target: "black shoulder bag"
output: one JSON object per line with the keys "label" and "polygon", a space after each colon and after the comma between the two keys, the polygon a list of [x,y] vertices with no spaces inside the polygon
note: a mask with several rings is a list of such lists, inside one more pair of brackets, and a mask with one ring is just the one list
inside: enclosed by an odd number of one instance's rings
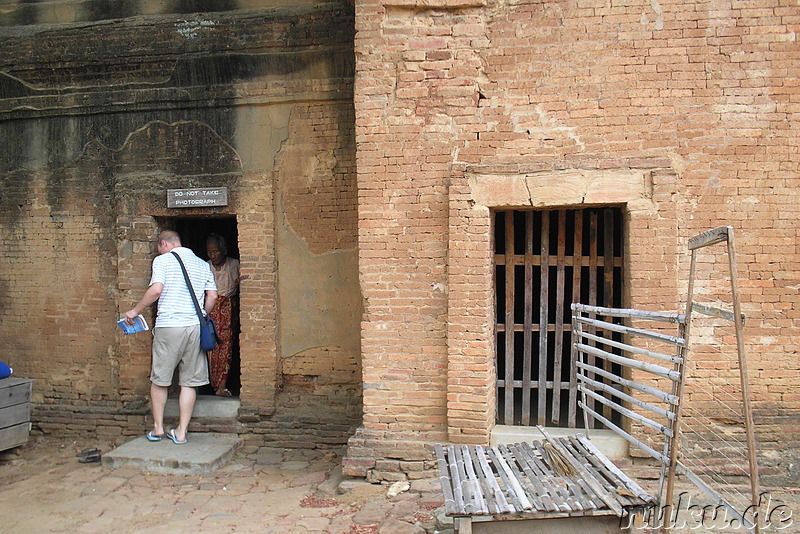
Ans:
{"label": "black shoulder bag", "polygon": [[216,325],[210,316],[204,316],[194,293],[192,285],[185,267],[181,259],[177,253],[173,251],[172,253],[178,260],[197,314],[200,322],[200,344],[201,348],[204,352],[208,352],[212,350],[221,342],[217,330]]}

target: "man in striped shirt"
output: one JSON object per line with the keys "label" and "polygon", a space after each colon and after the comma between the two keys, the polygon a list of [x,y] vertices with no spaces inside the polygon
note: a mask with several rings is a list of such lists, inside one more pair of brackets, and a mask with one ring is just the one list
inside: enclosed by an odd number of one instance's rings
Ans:
{"label": "man in striped shirt", "polygon": [[[195,255],[191,249],[181,246],[180,236],[175,231],[164,231],[159,234],[157,247],[159,255],[153,260],[150,286],[136,306],[124,314],[129,324],[149,305],[158,300],[158,311],[153,332],[151,383],[150,392],[154,425],[153,430],[146,433],[149,441],[160,441],[165,435],[176,444],[187,443],[187,432],[196,399],[196,388],[209,383],[206,355],[200,348],[200,324],[194,304],[178,260],[171,252],[177,253],[183,261],[194,291],[196,299],[207,316],[217,300],[217,290],[213,275],[207,263]],[[165,432],[163,424],[164,412],[175,368],[179,368],[179,427]]]}

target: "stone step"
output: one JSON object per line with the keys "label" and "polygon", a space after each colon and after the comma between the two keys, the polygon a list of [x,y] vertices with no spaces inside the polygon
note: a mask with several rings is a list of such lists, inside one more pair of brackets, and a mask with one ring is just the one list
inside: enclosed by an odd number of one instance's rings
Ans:
{"label": "stone step", "polygon": [[[220,419],[228,418],[236,420],[241,403],[239,399],[235,397],[223,397],[203,395],[198,395],[193,412],[193,418],[201,419],[205,418]],[[165,417],[178,417],[178,398],[169,398],[165,408]]]}
{"label": "stone step", "polygon": [[[523,442],[540,441],[544,439],[543,435],[536,427],[526,426],[496,425],[492,431],[491,440],[491,445],[510,444]],[[610,430],[591,430],[589,436],[592,443],[604,454],[609,458],[613,459],[626,457],[628,453],[628,442]],[[581,434],[586,435],[586,431],[582,429],[558,428],[552,427],[545,430],[555,438]]]}
{"label": "stone step", "polygon": [[178,445],[165,437],[160,442],[151,442],[143,435],[103,455],[102,460],[103,465],[110,468],[129,467],[138,467],[146,471],[163,474],[200,474],[212,472],[230,460],[242,444],[242,440],[235,434],[190,433],[187,437],[187,443]]}
{"label": "stone step", "polygon": [[[239,399],[234,397],[227,398],[214,396],[201,396],[197,397],[189,428],[189,432],[202,432],[236,434],[239,430],[238,411],[241,404]],[[177,396],[168,399],[165,409],[164,424],[166,429],[177,427],[179,415]],[[152,416],[149,412],[146,417],[146,428],[152,428],[153,422]]]}

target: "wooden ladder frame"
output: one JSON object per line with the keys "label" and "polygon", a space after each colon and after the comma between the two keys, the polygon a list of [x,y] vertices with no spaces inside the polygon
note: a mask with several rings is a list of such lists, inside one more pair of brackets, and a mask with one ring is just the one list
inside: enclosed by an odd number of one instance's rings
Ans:
{"label": "wooden ladder frame", "polygon": [[[685,316],[684,338],[686,342],[681,355],[685,362],[688,354],[692,313],[696,312],[706,315],[721,318],[734,323],[742,394],[744,422],[746,434],[753,510],[759,513],[759,477],[756,456],[756,445],[747,370],[743,328],[745,320],[741,310],[733,228],[729,226],[721,226],[689,238],[688,247],[691,252],[691,258]],[[697,253],[699,249],[726,242],[727,250],[733,310],[727,310],[695,302],[693,296],[696,273]],[[682,393],[687,375],[684,371],[673,392],[681,401],[677,408],[676,418],[673,427],[673,434],[666,480],[665,505],[671,508],[674,496],[675,477],[678,472],[686,476],[707,495],[719,503],[723,504],[741,520],[743,525],[747,523],[741,513],[728,504],[718,493],[690,471],[679,463],[678,454],[682,406]],[[759,520],[760,514],[756,513],[754,524],[749,528],[757,534],[760,534]]]}

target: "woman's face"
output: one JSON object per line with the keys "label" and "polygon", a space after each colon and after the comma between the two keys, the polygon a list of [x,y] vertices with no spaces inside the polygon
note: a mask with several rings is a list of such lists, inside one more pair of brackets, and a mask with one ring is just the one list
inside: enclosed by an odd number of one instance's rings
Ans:
{"label": "woman's face", "polygon": [[225,255],[218,247],[217,243],[212,242],[207,245],[206,251],[208,256],[212,263],[217,266],[222,265],[225,261]]}

